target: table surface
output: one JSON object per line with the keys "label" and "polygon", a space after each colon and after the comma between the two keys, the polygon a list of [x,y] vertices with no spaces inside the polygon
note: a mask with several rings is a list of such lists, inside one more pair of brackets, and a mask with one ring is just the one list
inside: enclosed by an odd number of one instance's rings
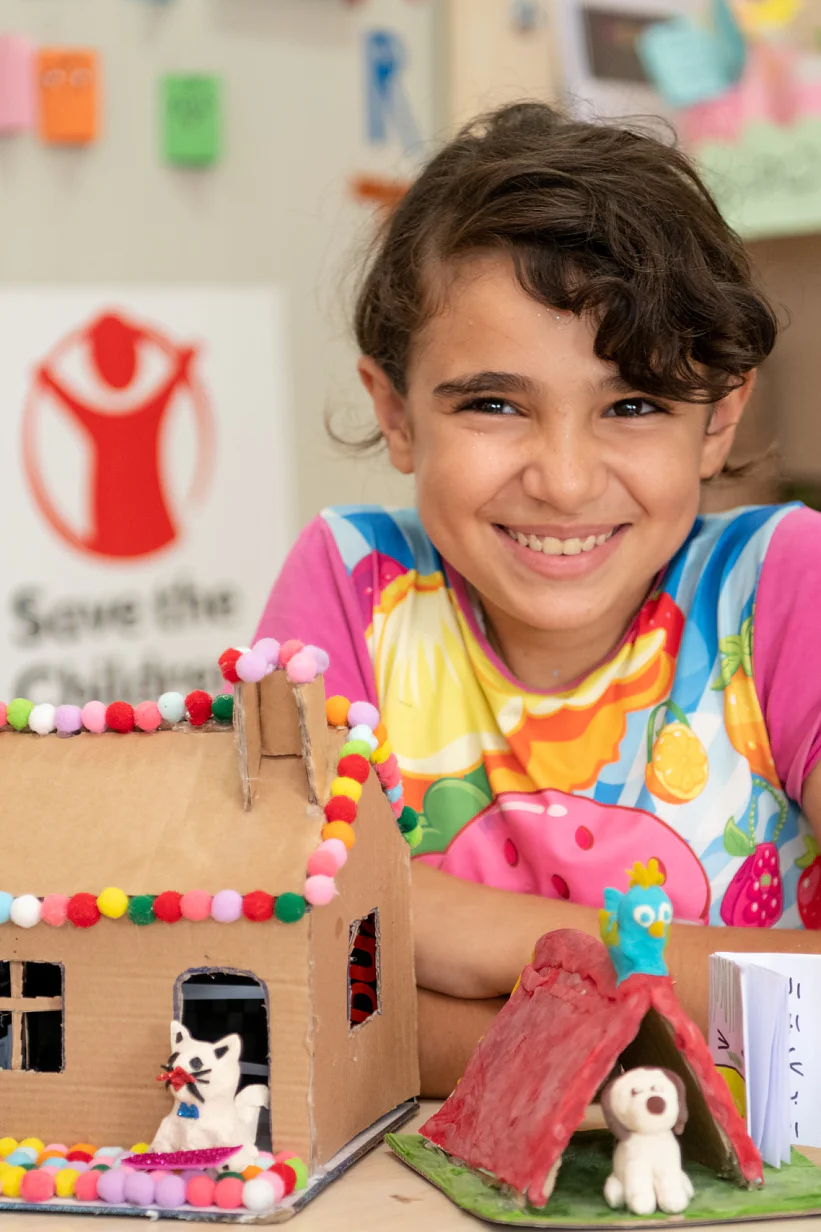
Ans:
{"label": "table surface", "polygon": [[[281,1225],[299,1232],[384,1232],[387,1227],[393,1232],[449,1232],[453,1230],[489,1228],[457,1208],[432,1186],[399,1162],[383,1144],[370,1153],[311,1203],[291,1222]],[[74,1232],[138,1232],[143,1228],[158,1225],[141,1219],[88,1216],[61,1217],[36,1213],[18,1215],[0,1214],[2,1232]],[[735,1226],[733,1232],[745,1226],[763,1232],[821,1232],[821,1218],[801,1218]],[[213,1232],[233,1225],[183,1221],[161,1221],[163,1230],[209,1229]],[[436,1105],[423,1104],[418,1117],[400,1132],[411,1132],[429,1116]],[[821,1150],[807,1149],[806,1154],[821,1166]]]}

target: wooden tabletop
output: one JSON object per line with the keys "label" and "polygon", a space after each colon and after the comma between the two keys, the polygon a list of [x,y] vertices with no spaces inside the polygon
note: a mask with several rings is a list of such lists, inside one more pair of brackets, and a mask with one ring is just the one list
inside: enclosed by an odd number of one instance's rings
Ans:
{"label": "wooden tabletop", "polygon": [[[347,1174],[309,1204],[296,1218],[296,1222],[284,1224],[298,1232],[385,1232],[389,1227],[392,1232],[449,1232],[472,1229],[476,1232],[484,1225],[460,1211],[432,1186],[403,1165],[382,1145],[359,1162]],[[141,1219],[79,1216],[68,1219],[39,1213],[12,1215],[4,1213],[0,1216],[2,1232],[139,1232],[147,1223]],[[782,1228],[787,1232],[821,1232],[821,1219],[770,1220],[766,1224],[734,1225],[733,1232],[746,1227],[771,1232]],[[232,1225],[163,1221],[166,1229],[209,1229],[213,1232]],[[401,1132],[411,1132],[431,1114],[435,1105],[423,1105],[418,1117]],[[808,1149],[806,1153],[821,1166],[821,1151]]]}

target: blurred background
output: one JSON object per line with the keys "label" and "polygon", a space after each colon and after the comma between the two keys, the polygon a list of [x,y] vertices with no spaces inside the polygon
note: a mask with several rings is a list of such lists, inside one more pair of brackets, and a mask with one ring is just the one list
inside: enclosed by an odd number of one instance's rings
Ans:
{"label": "blurred background", "polygon": [[671,122],[703,168],[725,214],[743,236],[788,327],[765,370],[737,452],[739,462],[767,455],[746,477],[705,491],[706,508],[792,498],[821,503],[821,420],[816,409],[816,356],[821,325],[821,2],[795,0],[3,0],[0,4],[0,476],[3,494],[0,585],[0,698],[58,702],[152,698],[169,689],[218,688],[214,659],[225,645],[247,643],[279,566],[300,528],[327,503],[409,503],[413,493],[378,457],[352,458],[329,441],[324,419],[352,432],[369,426],[368,409],[356,379],[348,313],[357,277],[380,215],[443,139],[472,114],[509,99],[539,96],[592,116],[655,114]]}

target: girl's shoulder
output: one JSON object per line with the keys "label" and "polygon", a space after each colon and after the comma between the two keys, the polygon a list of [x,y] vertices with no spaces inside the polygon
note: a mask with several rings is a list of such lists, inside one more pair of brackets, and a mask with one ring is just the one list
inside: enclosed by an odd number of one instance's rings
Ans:
{"label": "girl's shoulder", "polygon": [[322,511],[317,521],[324,533],[330,535],[348,574],[353,573],[362,562],[375,555],[398,566],[403,571],[415,571],[425,576],[442,570],[442,563],[438,553],[423,528],[417,510],[413,508],[390,509],[377,505],[349,505],[329,507]]}

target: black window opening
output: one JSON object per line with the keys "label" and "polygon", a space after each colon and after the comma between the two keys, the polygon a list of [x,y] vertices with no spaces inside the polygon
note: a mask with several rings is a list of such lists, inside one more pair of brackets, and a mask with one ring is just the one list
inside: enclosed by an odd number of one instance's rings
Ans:
{"label": "black window opening", "polygon": [[0,1069],[35,1072],[61,1072],[64,1068],[64,971],[60,964],[14,961],[0,961]]}
{"label": "black window opening", "polygon": [[[175,1012],[194,1038],[213,1043],[234,1032],[242,1038],[239,1090],[251,1084],[263,1084],[269,1087],[269,1033],[265,986],[251,975],[216,970],[185,975],[179,985],[179,1001]],[[264,1107],[260,1112],[257,1133],[257,1146],[265,1150],[271,1150],[270,1110]]]}
{"label": "black window opening", "polygon": [[353,1029],[365,1023],[381,1010],[379,936],[378,910],[374,910],[366,917],[353,923],[350,928],[348,970],[348,1009],[349,1027]]}

